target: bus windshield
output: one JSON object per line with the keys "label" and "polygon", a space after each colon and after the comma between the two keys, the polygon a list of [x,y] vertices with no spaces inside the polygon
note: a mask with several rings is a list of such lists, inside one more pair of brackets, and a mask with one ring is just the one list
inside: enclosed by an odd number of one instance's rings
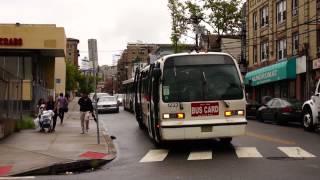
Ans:
{"label": "bus windshield", "polygon": [[241,84],[237,70],[231,58],[227,56],[225,57],[218,55],[212,56],[207,55],[205,56],[187,56],[175,57],[167,60],[164,66],[162,94],[164,102],[180,102],[203,101],[224,100],[243,99],[243,91],[241,87]]}

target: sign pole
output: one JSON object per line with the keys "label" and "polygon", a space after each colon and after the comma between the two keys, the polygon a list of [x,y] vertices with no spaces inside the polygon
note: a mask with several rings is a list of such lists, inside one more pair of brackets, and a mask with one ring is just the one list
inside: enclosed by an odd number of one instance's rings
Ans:
{"label": "sign pole", "polygon": [[89,56],[89,61],[92,61],[94,77],[94,98],[95,104],[94,111],[96,120],[97,130],[97,141],[99,145],[100,143],[100,136],[98,111],[97,108],[98,105],[97,104],[99,100],[97,97],[97,72],[98,62],[97,45],[97,40],[95,39],[90,39],[88,40]]}

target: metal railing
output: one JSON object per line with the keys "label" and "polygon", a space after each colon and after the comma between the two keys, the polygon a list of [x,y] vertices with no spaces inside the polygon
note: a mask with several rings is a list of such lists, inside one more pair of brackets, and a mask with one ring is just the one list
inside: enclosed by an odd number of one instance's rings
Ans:
{"label": "metal railing", "polygon": [[22,119],[22,84],[23,80],[20,78],[14,75],[2,68],[0,68],[0,119],[18,119],[16,120]]}

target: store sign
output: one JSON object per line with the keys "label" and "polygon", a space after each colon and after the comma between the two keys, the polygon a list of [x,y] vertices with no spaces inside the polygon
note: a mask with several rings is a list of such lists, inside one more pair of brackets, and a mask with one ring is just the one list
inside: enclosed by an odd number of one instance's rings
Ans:
{"label": "store sign", "polygon": [[287,60],[268,66],[262,68],[254,71],[248,72],[245,77],[245,83],[248,85],[253,86],[257,86],[259,85],[277,81],[285,79],[295,79],[296,77],[296,59],[289,59],[291,60]]}
{"label": "store sign", "polygon": [[22,46],[23,42],[22,38],[0,38],[0,46]]}
{"label": "store sign", "polygon": [[268,79],[273,79],[271,78],[277,77],[278,73],[278,70],[277,69],[269,72],[267,72],[254,76],[252,79],[254,81],[264,81]]}

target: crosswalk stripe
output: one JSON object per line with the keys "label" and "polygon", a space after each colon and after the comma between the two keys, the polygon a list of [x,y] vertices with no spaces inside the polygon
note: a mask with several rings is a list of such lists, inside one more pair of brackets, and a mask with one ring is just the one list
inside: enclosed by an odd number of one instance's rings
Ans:
{"label": "crosswalk stripe", "polygon": [[168,155],[169,151],[165,149],[155,149],[153,150],[149,150],[149,152],[139,161],[142,162],[154,162],[163,161],[166,157]]}
{"label": "crosswalk stripe", "polygon": [[188,160],[207,160],[212,159],[212,151],[193,151],[192,153],[191,151],[188,157]]}
{"label": "crosswalk stripe", "polygon": [[284,153],[289,157],[298,158],[309,158],[316,157],[316,156],[310,153],[299,147],[278,147],[279,151],[280,150]]}
{"label": "crosswalk stripe", "polygon": [[261,158],[263,157],[255,147],[236,147],[235,150],[238,157],[239,158]]}

